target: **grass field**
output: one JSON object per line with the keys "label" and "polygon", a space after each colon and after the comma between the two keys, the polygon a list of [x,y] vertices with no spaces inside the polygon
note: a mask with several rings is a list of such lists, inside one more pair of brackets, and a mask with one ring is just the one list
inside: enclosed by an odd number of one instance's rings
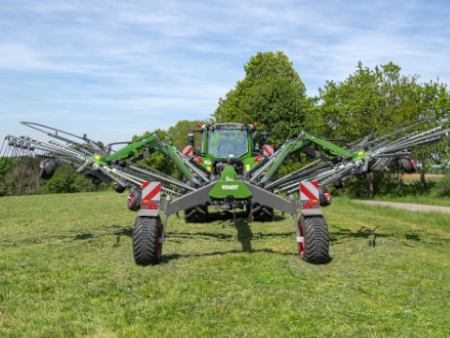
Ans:
{"label": "grass field", "polygon": [[125,194],[106,192],[0,198],[0,336],[17,337],[216,337],[409,337],[450,336],[450,325],[448,305],[450,301],[450,235],[449,216],[437,213],[415,213],[394,209],[353,204],[348,199],[335,199],[333,205],[324,209],[330,229],[332,261],[326,265],[315,266],[300,261],[297,255],[294,229],[290,216],[283,217],[278,213],[273,223],[251,223],[239,218],[236,229],[231,219],[216,216],[216,220],[208,224],[186,224],[174,216],[170,218],[162,265],[143,268],[134,265],[131,248],[131,237],[135,214],[125,209]]}

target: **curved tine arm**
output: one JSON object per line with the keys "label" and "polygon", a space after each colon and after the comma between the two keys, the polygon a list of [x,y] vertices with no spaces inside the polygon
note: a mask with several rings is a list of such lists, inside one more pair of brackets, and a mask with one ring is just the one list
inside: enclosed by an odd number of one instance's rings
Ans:
{"label": "curved tine arm", "polygon": [[[82,136],[78,136],[74,134],[55,128],[36,123],[32,122],[21,121],[21,124],[31,128],[47,134],[51,131],[55,132],[55,134],[56,136],[58,132],[61,133],[80,139],[84,141],[84,139]],[[46,129],[41,129],[41,128],[45,128]],[[49,130],[44,130],[47,129]]]}

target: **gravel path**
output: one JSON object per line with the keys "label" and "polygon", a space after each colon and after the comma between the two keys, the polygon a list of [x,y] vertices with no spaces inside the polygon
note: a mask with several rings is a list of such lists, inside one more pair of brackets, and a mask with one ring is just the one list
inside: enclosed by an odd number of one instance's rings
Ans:
{"label": "gravel path", "polygon": [[388,206],[396,208],[409,210],[412,211],[427,211],[425,212],[436,211],[446,213],[450,213],[450,207],[439,206],[431,205],[416,204],[408,203],[386,202],[376,201],[354,200],[353,202],[371,205]]}

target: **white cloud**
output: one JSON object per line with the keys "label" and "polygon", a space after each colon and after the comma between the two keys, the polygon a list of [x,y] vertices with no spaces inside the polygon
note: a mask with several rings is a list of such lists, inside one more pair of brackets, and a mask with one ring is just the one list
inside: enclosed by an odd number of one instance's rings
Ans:
{"label": "white cloud", "polygon": [[[290,57],[312,96],[328,78],[339,82],[355,71],[358,60],[371,67],[391,61],[400,65],[406,75],[421,74],[423,82],[440,77],[441,82],[449,80],[448,59],[450,44],[447,38],[450,29],[447,23],[449,9],[445,2],[430,4],[424,1],[362,1],[315,2],[311,1],[264,1],[254,2],[238,0],[222,1],[149,1],[137,0],[125,2],[75,0],[69,3],[53,0],[42,2],[19,0],[0,3],[0,12],[5,14],[0,22],[0,91],[1,115],[7,117],[8,128],[13,131],[24,114],[29,120],[50,119],[61,127],[70,120],[70,128],[84,130],[87,120],[96,123],[100,139],[128,138],[131,129],[140,127],[143,116],[153,122],[145,129],[166,128],[182,118],[203,118],[213,112],[219,100],[244,76],[243,64],[258,51],[283,51]],[[113,123],[120,123],[123,127],[116,128]]]}

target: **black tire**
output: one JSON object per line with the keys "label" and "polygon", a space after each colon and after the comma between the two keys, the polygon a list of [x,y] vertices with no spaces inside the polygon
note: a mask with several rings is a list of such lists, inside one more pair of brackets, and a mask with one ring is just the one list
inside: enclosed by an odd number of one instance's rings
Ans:
{"label": "black tire", "polygon": [[122,193],[124,192],[126,188],[121,185],[117,183],[114,186],[114,190],[118,193]]}
{"label": "black tire", "polygon": [[266,222],[271,222],[273,219],[273,214],[274,214],[273,210],[274,209],[264,205],[260,205],[259,203],[253,203],[249,211],[249,219],[253,221]]}
{"label": "black tire", "polygon": [[39,177],[45,180],[47,180],[51,179],[55,172],[57,168],[57,163],[53,160],[47,160],[41,163],[41,167],[39,175]]}
{"label": "black tire", "polygon": [[408,173],[413,173],[417,171],[417,167],[415,161],[412,157],[403,157],[405,158],[400,158],[400,165],[405,172]]}
{"label": "black tire", "polygon": [[325,207],[331,205],[332,201],[332,197],[330,192],[329,191],[326,187],[319,187],[319,194],[320,206]]}
{"label": "black tire", "polygon": [[159,263],[161,256],[163,243],[159,243],[158,240],[162,233],[162,225],[160,217],[137,217],[136,219],[132,237],[133,247],[133,255],[136,264],[142,266],[155,265]]}
{"label": "black tire", "polygon": [[302,260],[314,264],[322,264],[330,262],[329,251],[329,235],[326,220],[321,216],[301,216],[299,224],[300,235],[303,237],[303,242],[298,242],[299,255]]}
{"label": "black tire", "polygon": [[133,189],[129,191],[128,195],[127,206],[129,210],[134,211],[138,211],[140,208],[141,197],[141,193],[140,189]]}
{"label": "black tire", "polygon": [[338,189],[340,189],[344,188],[345,184],[345,183],[342,179],[338,179],[340,180],[337,180],[333,182],[333,186]]}
{"label": "black tire", "polygon": [[185,223],[195,223],[200,222],[200,223],[209,221],[208,220],[208,209],[207,205],[198,205],[198,206],[191,208],[187,209],[184,211],[184,215]]}

